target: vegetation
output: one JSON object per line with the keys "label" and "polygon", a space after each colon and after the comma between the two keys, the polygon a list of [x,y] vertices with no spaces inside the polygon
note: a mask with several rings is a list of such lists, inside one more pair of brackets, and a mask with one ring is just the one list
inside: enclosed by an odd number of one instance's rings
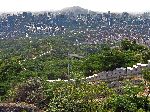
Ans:
{"label": "vegetation", "polygon": [[147,55],[149,52],[148,48],[145,46],[139,45],[133,42],[126,40],[125,40],[121,42],[121,44],[120,48],[108,49],[103,49],[99,52],[91,55],[84,60],[83,65],[84,71],[86,75],[92,75],[93,73],[97,73],[101,71],[103,71],[114,70],[115,68],[126,67],[132,66],[138,62],[146,62],[147,64],[147,60],[150,59],[150,56]]}
{"label": "vegetation", "polygon": [[[85,81],[81,80],[81,78],[103,71],[107,71],[115,69],[115,68],[131,66],[138,62],[142,62],[146,63],[149,58],[150,60],[150,51],[148,47],[138,44],[134,41],[125,40],[120,43],[117,43],[119,47],[107,45],[107,44],[96,45],[74,44],[72,38],[56,37],[45,37],[25,38],[21,38],[11,39],[4,39],[0,41],[0,102],[13,103],[23,103],[28,106],[30,104],[39,109],[44,111],[51,112],[104,112],[108,111],[113,112],[135,112],[150,111],[149,104],[149,91],[146,96],[142,95],[145,87],[149,89],[149,76],[150,70],[143,71],[143,78],[145,79],[145,83],[140,85],[133,85],[126,81],[124,86],[120,88],[110,88],[108,87],[107,83],[102,82],[98,82],[95,84],[90,84]],[[50,80],[59,79],[57,78],[69,80],[68,82],[62,81],[50,83],[45,80],[49,79]],[[68,54],[76,54],[81,55],[85,58],[73,57],[69,56]],[[75,79],[74,82],[69,79],[71,78]],[[117,93],[118,89],[122,92]]]}

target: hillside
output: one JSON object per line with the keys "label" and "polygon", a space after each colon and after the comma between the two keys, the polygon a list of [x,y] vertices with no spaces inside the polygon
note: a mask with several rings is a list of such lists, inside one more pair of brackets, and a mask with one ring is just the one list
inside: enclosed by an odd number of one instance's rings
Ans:
{"label": "hillside", "polygon": [[58,11],[56,11],[64,14],[74,13],[74,15],[83,14],[96,14],[96,12],[86,9],[82,8],[78,6],[74,6],[72,7],[68,7]]}

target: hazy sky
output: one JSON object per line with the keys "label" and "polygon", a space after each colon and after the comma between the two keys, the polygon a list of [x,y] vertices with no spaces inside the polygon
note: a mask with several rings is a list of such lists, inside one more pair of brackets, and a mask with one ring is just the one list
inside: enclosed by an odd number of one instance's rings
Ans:
{"label": "hazy sky", "polygon": [[104,12],[108,11],[115,12],[125,12],[123,11],[132,12],[139,12],[150,11],[150,0],[0,0],[0,12],[7,12],[30,11],[43,11],[54,10],[58,10],[67,7],[76,6],[80,6],[84,8],[91,9],[89,10]]}

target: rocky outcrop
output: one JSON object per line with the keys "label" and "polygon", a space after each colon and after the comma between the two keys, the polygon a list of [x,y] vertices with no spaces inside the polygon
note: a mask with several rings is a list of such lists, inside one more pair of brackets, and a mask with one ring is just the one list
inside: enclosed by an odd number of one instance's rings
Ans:
{"label": "rocky outcrop", "polygon": [[0,112],[44,112],[42,111],[35,106],[31,104],[21,103],[0,103]]}

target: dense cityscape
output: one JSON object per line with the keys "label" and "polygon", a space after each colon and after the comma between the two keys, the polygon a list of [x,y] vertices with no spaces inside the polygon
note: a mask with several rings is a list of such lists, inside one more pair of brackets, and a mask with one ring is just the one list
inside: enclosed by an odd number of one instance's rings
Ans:
{"label": "dense cityscape", "polygon": [[12,38],[20,36],[20,37],[31,36],[51,36],[64,34],[64,35],[69,33],[67,32],[71,32],[72,33],[68,35],[71,37],[77,36],[77,34],[79,34],[85,37],[85,41],[91,43],[102,43],[105,41],[110,41],[114,42],[115,41],[121,40],[126,37],[130,39],[135,39],[141,43],[150,44],[149,38],[150,34],[150,15],[149,13],[137,14],[130,14],[126,12],[120,13],[112,13],[109,11],[106,13],[98,13],[86,10],[76,6],[74,7],[68,8],[67,12],[59,11],[61,12],[44,12],[38,13],[26,12],[15,14],[5,14],[1,15],[0,20],[0,38]]}

